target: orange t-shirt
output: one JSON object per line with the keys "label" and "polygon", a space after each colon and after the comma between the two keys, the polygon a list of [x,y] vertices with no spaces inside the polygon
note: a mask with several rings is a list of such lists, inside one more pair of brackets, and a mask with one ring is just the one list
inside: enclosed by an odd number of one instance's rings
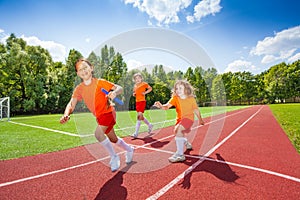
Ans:
{"label": "orange t-shirt", "polygon": [[139,84],[134,86],[134,91],[136,99],[136,102],[145,101],[146,101],[145,96],[144,94],[143,96],[143,92],[145,92],[149,87],[148,83],[144,82],[142,82]]}
{"label": "orange t-shirt", "polygon": [[108,96],[107,98],[106,94],[101,91],[101,87],[108,91],[110,91],[114,85],[114,84],[104,79],[100,79],[92,78],[92,80],[91,84],[87,85],[86,86],[83,82],[76,86],[76,87],[73,93],[72,98],[76,98],[78,101],[82,101],[82,99],[90,111],[94,114],[94,116],[98,117],[102,114],[112,112],[115,108],[111,106],[107,106]]}
{"label": "orange t-shirt", "polygon": [[196,101],[194,97],[188,97],[185,99],[181,99],[181,98],[177,96],[173,96],[169,101],[168,103],[172,105],[176,108],[177,118],[177,122],[181,121],[183,118],[187,118],[192,120],[193,122],[194,120],[194,110],[199,108],[198,107]]}

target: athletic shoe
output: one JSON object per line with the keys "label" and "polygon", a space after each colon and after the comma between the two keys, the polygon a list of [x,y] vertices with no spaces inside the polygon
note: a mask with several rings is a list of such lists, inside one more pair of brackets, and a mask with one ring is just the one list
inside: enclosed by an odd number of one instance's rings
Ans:
{"label": "athletic shoe", "polygon": [[193,148],[191,143],[187,141],[185,143],[187,151],[188,150],[192,150]]}
{"label": "athletic shoe", "polygon": [[149,124],[148,129],[148,133],[150,134],[153,128],[153,125],[151,124]]}
{"label": "athletic shoe", "polygon": [[130,136],[133,137],[135,140],[138,136],[138,134],[137,133],[134,133]]}
{"label": "athletic shoe", "polygon": [[132,147],[131,146],[132,150],[131,151],[127,151],[125,156],[125,160],[127,164],[130,164],[132,161],[133,156],[134,152],[134,148]]}
{"label": "athletic shoe", "polygon": [[111,171],[113,172],[119,169],[120,165],[120,159],[118,155],[113,155],[115,156],[111,157],[110,163]]}
{"label": "athletic shoe", "polygon": [[179,155],[175,153],[173,156],[168,158],[169,162],[174,163],[178,162],[182,162],[185,161],[185,156],[183,155]]}

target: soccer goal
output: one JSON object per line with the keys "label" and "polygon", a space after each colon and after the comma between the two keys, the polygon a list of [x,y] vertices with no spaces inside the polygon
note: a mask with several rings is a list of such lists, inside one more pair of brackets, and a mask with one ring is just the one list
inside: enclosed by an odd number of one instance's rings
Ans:
{"label": "soccer goal", "polygon": [[9,121],[10,119],[10,98],[8,97],[3,97],[5,98],[0,98],[0,121],[7,119],[5,120]]}

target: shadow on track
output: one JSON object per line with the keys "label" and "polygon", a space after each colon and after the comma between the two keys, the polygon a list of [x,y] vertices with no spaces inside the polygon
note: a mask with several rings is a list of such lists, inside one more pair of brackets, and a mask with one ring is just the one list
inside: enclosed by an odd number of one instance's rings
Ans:
{"label": "shadow on track", "polygon": [[127,199],[127,195],[128,195],[126,187],[123,186],[123,175],[129,170],[132,165],[136,164],[137,163],[133,161],[133,162],[117,172],[117,174],[107,181],[101,188],[99,192],[95,198],[95,200],[113,200],[117,199],[119,200],[123,200]]}
{"label": "shadow on track", "polygon": [[[230,167],[228,164],[224,163],[225,159],[218,153],[216,154],[217,158],[214,162],[212,158],[208,158],[210,159],[204,161],[193,170],[189,173],[185,175],[183,181],[178,185],[180,185],[185,189],[190,189],[191,184],[190,180],[193,173],[198,172],[207,172],[213,175],[219,179],[225,182],[230,183],[235,183],[236,180],[240,178]],[[190,166],[199,160],[200,159],[186,157],[188,158],[187,159],[184,163]],[[190,153],[187,150],[186,153]],[[222,162],[217,162],[219,161],[224,161]]]}
{"label": "shadow on track", "polygon": [[133,139],[136,140],[140,140],[144,141],[145,144],[150,144],[151,147],[156,148],[161,148],[168,144],[171,141],[166,141],[162,142],[158,140],[157,140],[150,136],[145,136],[147,137],[141,138],[140,137]]}

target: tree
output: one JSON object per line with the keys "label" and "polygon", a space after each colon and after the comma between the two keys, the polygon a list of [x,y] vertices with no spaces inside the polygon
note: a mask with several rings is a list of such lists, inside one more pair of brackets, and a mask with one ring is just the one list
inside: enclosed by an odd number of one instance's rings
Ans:
{"label": "tree", "polygon": [[[80,78],[78,78],[75,69],[75,64],[78,59],[83,57],[80,52],[76,51],[75,49],[71,49],[69,52],[68,59],[67,57],[66,65],[61,67],[57,73],[58,78],[60,87],[58,96],[59,96],[58,104],[59,106],[59,110],[62,112],[69,101],[75,87],[77,85],[81,82]],[[80,105],[81,107],[81,104],[77,104]]]}
{"label": "tree", "polygon": [[283,102],[284,98],[286,95],[286,85],[285,87],[286,81],[285,71],[287,67],[288,66],[284,63],[280,63],[280,64],[274,66],[269,69],[265,75],[264,79],[265,81],[266,88],[265,88],[269,95],[270,102],[273,103],[277,100],[278,100],[281,102]]}
{"label": "tree", "polygon": [[35,111],[42,114],[45,109],[45,105],[47,104],[46,81],[48,76],[48,70],[52,64],[52,59],[48,51],[39,46],[27,46],[26,49],[27,55],[25,60],[26,64],[22,68],[22,75],[23,85],[25,93],[24,106],[24,111],[31,111],[29,112]]}
{"label": "tree", "polygon": [[217,75],[218,74],[216,69],[214,68],[208,68],[204,73],[202,76],[205,81],[205,82],[207,86],[207,90],[205,91],[207,92],[205,96],[208,97],[204,100],[207,101],[211,101],[211,95],[212,83],[214,79]]}
{"label": "tree", "polygon": [[217,105],[226,105],[226,94],[222,78],[222,75],[217,75],[213,81],[212,84],[211,94],[211,98],[213,102],[217,102]]}

